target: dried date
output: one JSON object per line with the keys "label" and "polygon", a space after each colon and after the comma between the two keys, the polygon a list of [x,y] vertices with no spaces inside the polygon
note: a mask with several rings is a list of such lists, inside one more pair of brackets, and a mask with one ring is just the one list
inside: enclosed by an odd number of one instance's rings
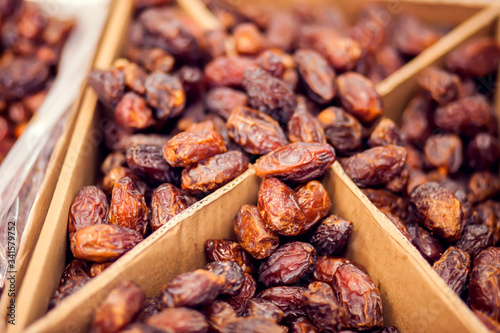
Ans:
{"label": "dried date", "polygon": [[327,283],[332,285],[335,273],[338,267],[346,263],[351,262],[345,258],[338,258],[323,256],[317,258],[315,268],[313,274],[314,280]]}
{"label": "dried date", "polygon": [[288,321],[292,320],[297,317],[302,316],[306,316],[303,300],[303,296],[307,289],[307,288],[295,286],[276,286],[264,290],[257,295],[257,297],[270,301],[280,308],[283,312],[285,316],[284,319]]}
{"label": "dried date", "polygon": [[254,266],[251,257],[242,247],[238,242],[227,240],[207,240],[205,244],[205,254],[208,261],[234,261],[238,263],[242,269],[244,273],[252,274],[254,271]]}
{"label": "dried date", "polygon": [[336,150],[342,154],[356,150],[361,146],[362,140],[362,126],[357,119],[340,108],[336,107],[329,107],[321,112],[317,117],[324,129],[325,135],[329,142]]}
{"label": "dried date", "polygon": [[289,333],[319,333],[319,329],[314,325],[311,323],[307,317],[298,317],[290,323],[290,326]]}
{"label": "dried date", "polygon": [[493,231],[491,227],[487,225],[478,224],[465,225],[462,236],[455,245],[457,248],[462,250],[468,253],[473,260],[480,251],[486,248],[493,245]]}
{"label": "dried date", "polygon": [[367,143],[369,147],[383,146],[390,145],[401,145],[402,141],[402,135],[399,129],[395,123],[389,118],[383,117],[378,123],[375,127],[370,136]]}
{"label": "dried date", "polygon": [[453,246],[450,246],[443,254],[440,259],[433,264],[433,268],[450,287],[453,291],[459,295],[461,295],[465,288],[468,277],[471,267],[471,259],[468,253]]}
{"label": "dried date", "polygon": [[284,315],[283,311],[277,306],[273,303],[267,300],[260,298],[253,298],[247,303],[247,307],[243,315],[247,317],[250,316],[257,317],[274,320],[277,324],[283,319]]}
{"label": "dried date", "polygon": [[337,215],[331,215],[320,222],[317,228],[311,236],[310,238],[310,242],[314,247],[319,255],[337,255],[342,253],[348,241],[353,229],[353,225],[351,221],[343,219]]}
{"label": "dried date", "polygon": [[288,135],[289,140],[293,143],[299,142],[321,143],[326,144],[326,139],[325,134],[322,126],[318,120],[311,114],[305,110],[301,110],[297,109],[292,115],[287,125]]}
{"label": "dried date", "polygon": [[471,167],[475,170],[480,171],[489,169],[493,168],[497,165],[500,158],[500,148],[496,138],[490,134],[486,133],[479,133],[471,140],[467,146],[466,151],[467,160],[470,167]]}
{"label": "dried date", "polygon": [[265,42],[264,38],[255,24],[251,23],[243,23],[236,26],[233,31],[233,35],[235,43],[235,47],[236,51],[240,54],[250,55],[254,55],[258,53],[263,50],[265,46]]}
{"label": "dried date", "polygon": [[445,104],[458,98],[461,82],[457,74],[452,74],[446,71],[436,67],[429,67],[423,70],[422,70],[418,77],[418,82],[421,88],[430,94],[431,98],[440,105]]}
{"label": "dried date", "polygon": [[156,231],[160,227],[168,222],[172,218],[186,209],[196,201],[196,199],[188,195],[173,185],[168,183],[166,183],[159,186],[154,193],[151,200],[151,216],[150,225],[152,232]]}
{"label": "dried date", "polygon": [[114,113],[114,118],[117,124],[128,131],[133,131],[142,130],[152,126],[155,122],[151,109],[147,107],[145,99],[139,95],[133,92],[127,92],[122,98],[116,106]]}
{"label": "dried date", "polygon": [[182,307],[172,308],[165,309],[149,318],[145,321],[147,325],[160,329],[164,332],[179,332],[200,333],[204,333],[208,332],[209,325],[205,317],[198,311]]}
{"label": "dried date", "polygon": [[496,247],[490,247],[480,252],[474,261],[469,284],[469,300],[471,308],[474,310],[480,311],[500,323],[500,252],[500,248]]}
{"label": "dried date", "polygon": [[236,262],[232,261],[214,261],[208,264],[203,268],[215,274],[224,278],[224,283],[220,290],[220,294],[233,296],[239,293],[243,286],[245,278],[244,274],[240,266]]}
{"label": "dried date", "polygon": [[493,38],[487,37],[482,37],[484,38],[471,39],[449,53],[446,60],[446,64],[449,69],[460,74],[461,75],[474,77],[479,76],[485,76],[497,70],[500,59],[500,49],[497,42]]}
{"label": "dried date", "polygon": [[94,263],[90,268],[89,273],[90,277],[94,277],[99,275],[111,266],[112,262],[107,262],[105,263]]}
{"label": "dried date", "polygon": [[235,56],[230,57],[219,57],[214,59],[205,66],[205,77],[209,85],[214,86],[242,87],[244,79],[244,75],[247,68],[257,66],[256,60],[250,58]]}
{"label": "dried date", "polygon": [[220,333],[237,333],[241,332],[256,333],[283,333],[282,328],[273,321],[274,320],[258,317],[240,317],[228,320],[222,328]]}
{"label": "dried date", "polygon": [[480,172],[475,172],[470,176],[469,181],[467,188],[467,201],[474,203],[478,203],[494,197],[499,193],[500,189],[500,184],[498,176],[488,171],[484,171]]}
{"label": "dried date", "polygon": [[162,147],[157,145],[145,144],[133,144],[128,147],[126,154],[127,164],[130,169],[142,179],[150,183],[156,184],[159,183],[170,183],[179,184],[179,177],[178,172],[167,163],[164,158],[162,152]]}
{"label": "dried date", "polygon": [[400,197],[385,190],[369,188],[362,189],[362,191],[368,198],[377,208],[383,212],[388,212],[395,215],[404,220],[407,216],[407,205],[404,200]]}
{"label": "dried date", "polygon": [[295,189],[295,193],[298,199],[299,205],[306,217],[306,222],[302,231],[304,233],[310,230],[323,218],[327,216],[330,211],[332,206],[330,198],[326,190],[320,182],[314,180],[302,185]]}
{"label": "dried date", "polygon": [[236,108],[240,106],[246,106],[248,103],[248,96],[244,93],[237,90],[226,87],[216,87],[209,91],[206,97],[206,102],[207,106],[210,111],[215,113],[225,119],[229,118],[232,111]]}
{"label": "dried date", "polygon": [[177,116],[181,113],[185,106],[186,102],[186,95],[182,84],[179,79],[174,76],[160,72],[154,72],[149,75],[145,81],[146,102],[156,110],[156,117],[159,119],[166,119]]}
{"label": "dried date", "polygon": [[68,223],[68,233],[70,240],[75,232],[83,228],[88,226],[106,223],[107,214],[109,207],[107,198],[104,192],[95,186],[86,186],[80,190],[77,196],[73,202],[70,208]]}
{"label": "dried date", "polygon": [[406,14],[400,16],[397,22],[393,39],[394,39],[394,44],[401,53],[412,56],[417,55],[433,44],[442,37],[442,34],[436,30],[426,25],[413,15]]}
{"label": "dried date", "polygon": [[328,284],[321,282],[312,282],[309,286],[303,297],[304,307],[308,316],[316,326],[325,332],[337,332],[342,328],[347,326],[348,320],[346,309],[340,305],[332,289]]}
{"label": "dried date", "polygon": [[230,297],[227,301],[233,308],[237,314],[237,315],[241,316],[246,308],[249,300],[253,298],[257,289],[257,284],[254,278],[249,274],[245,273],[245,279],[239,293],[235,295]]}
{"label": "dried date", "polygon": [[424,95],[418,95],[413,98],[403,112],[402,117],[401,132],[406,140],[417,144],[425,142],[431,131],[428,115],[429,114],[430,104],[429,100]]}
{"label": "dried date", "polygon": [[212,331],[216,332],[220,332],[225,323],[229,320],[237,317],[236,313],[232,306],[228,303],[220,300],[216,300],[204,308],[204,313],[207,318],[209,324]]}

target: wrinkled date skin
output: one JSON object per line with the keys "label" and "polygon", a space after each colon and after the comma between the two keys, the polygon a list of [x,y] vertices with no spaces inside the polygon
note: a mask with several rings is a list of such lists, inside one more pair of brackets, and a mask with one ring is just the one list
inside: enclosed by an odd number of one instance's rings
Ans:
{"label": "wrinkled date skin", "polygon": [[461,295],[465,288],[468,277],[471,267],[471,259],[468,253],[453,246],[450,246],[443,254],[440,259],[433,264],[433,268],[450,287],[453,291],[459,295]]}
{"label": "wrinkled date skin", "polygon": [[333,284],[333,288],[336,292],[337,297],[341,304],[346,309],[349,320],[348,327],[363,330],[383,326],[382,302],[379,289],[375,285],[369,276],[360,268],[350,263],[346,263],[338,267],[334,275]]}
{"label": "wrinkled date skin", "polygon": [[99,263],[115,260],[131,249],[143,240],[143,236],[134,230],[109,224],[103,224],[86,227],[77,231],[73,236],[71,240],[71,250],[75,258],[83,259]]}
{"label": "wrinkled date skin", "polygon": [[292,115],[287,125],[288,135],[289,140],[293,143],[299,142],[321,143],[326,144],[326,137],[323,129],[319,121],[310,113],[306,110],[301,110],[297,109]]}
{"label": "wrinkled date skin", "polygon": [[251,316],[274,320],[277,324],[283,319],[284,315],[283,311],[273,303],[267,300],[260,298],[253,298],[247,303],[247,307],[244,313],[245,317]]}
{"label": "wrinkled date skin", "polygon": [[279,238],[278,234],[268,229],[260,214],[259,209],[255,206],[247,205],[243,205],[238,212],[234,222],[234,230],[237,237],[238,241],[245,250],[256,259],[263,259],[268,257],[278,248],[279,242]]}
{"label": "wrinkled date skin", "polygon": [[342,166],[347,174],[358,186],[363,187],[379,185],[388,183],[393,178],[401,173],[406,163],[407,154],[405,148],[391,145],[372,148],[341,161]]}
{"label": "wrinkled date skin", "polygon": [[256,292],[257,288],[257,283],[253,277],[249,274],[245,273],[245,277],[242,288],[241,288],[239,293],[227,299],[228,302],[233,308],[237,314],[237,315],[241,316],[246,308],[249,300],[253,298]]}
{"label": "wrinkled date skin", "polygon": [[285,316],[284,319],[287,321],[293,320],[295,318],[301,316],[306,316],[303,300],[303,296],[307,288],[303,287],[293,286],[276,286],[264,290],[257,295],[257,297],[270,301],[280,308],[283,312]]}
{"label": "wrinkled date skin", "polygon": [[465,220],[465,211],[462,205],[455,195],[442,185],[434,182],[429,182],[419,186],[411,193],[410,200],[416,208],[421,220],[419,220],[425,227],[449,242],[457,241],[461,235]]}
{"label": "wrinkled date skin", "polygon": [[319,282],[312,282],[309,286],[303,297],[304,305],[307,315],[318,328],[325,332],[337,332],[343,327],[347,326],[348,320],[346,309],[340,305],[331,287],[327,283]]}
{"label": "wrinkled date skin", "polygon": [[394,145],[401,145],[402,141],[402,136],[400,131],[396,124],[392,120],[388,118],[383,117],[380,121],[376,126],[370,136],[368,140],[368,146],[373,147],[379,146]]}
{"label": "wrinkled date skin", "polygon": [[444,104],[455,100],[458,96],[461,83],[458,75],[452,74],[446,71],[436,67],[430,67],[423,70],[418,77],[418,82],[421,87],[430,94],[431,98],[439,104]]}
{"label": "wrinkled date skin", "polygon": [[301,242],[294,241],[281,246],[268,258],[263,262],[259,268],[259,282],[268,287],[279,285],[292,285],[312,271],[315,261],[316,250],[310,244]]}
{"label": "wrinkled date skin", "polygon": [[500,189],[500,183],[497,175],[487,171],[482,172],[476,172],[472,174],[469,180],[467,192],[467,200],[473,203],[478,203],[494,197],[499,193]]}
{"label": "wrinkled date skin", "polygon": [[63,299],[81,289],[87,283],[91,280],[88,276],[76,276],[76,277],[62,281],[61,284],[54,294],[50,302],[49,307],[51,309],[58,306]]}
{"label": "wrinkled date skin", "polygon": [[216,155],[208,158],[191,167],[184,169],[182,172],[181,184],[183,189],[193,194],[202,193],[207,193],[215,190],[225,185],[243,173],[248,168],[249,158],[241,152],[237,151],[230,151],[225,153]]}
{"label": "wrinkled date skin", "polygon": [[247,68],[257,66],[257,62],[253,59],[249,58],[233,56],[234,57],[219,57],[212,60],[205,68],[205,77],[210,86],[216,86],[239,87],[243,86],[244,75]]}
{"label": "wrinkled date skin", "polygon": [[288,333],[319,333],[319,329],[313,324],[311,322],[308,318],[304,317],[298,317],[290,323]]}
{"label": "wrinkled date skin", "polygon": [[115,185],[113,189],[109,212],[109,223],[119,226],[135,230],[144,236],[146,233],[149,220],[149,213],[144,196],[139,192],[131,179],[127,177],[123,177]]}
{"label": "wrinkled date skin", "polygon": [[338,92],[342,106],[347,111],[353,115],[363,123],[371,123],[382,114],[382,104],[381,97],[376,91],[373,83],[368,79],[360,74],[353,72],[348,72],[341,75],[337,78]]}
{"label": "wrinkled date skin", "polygon": [[353,229],[353,225],[351,221],[343,219],[337,215],[331,215],[320,222],[317,228],[311,236],[310,242],[314,247],[319,255],[337,255],[342,253],[348,241]]}
{"label": "wrinkled date skin", "polygon": [[292,190],[282,182],[275,178],[267,178],[262,181],[258,196],[258,208],[267,228],[281,235],[290,236],[294,236],[299,234],[305,226],[306,218],[298,202],[298,198]]}
{"label": "wrinkled date skin", "polygon": [[159,307],[161,309],[176,307],[181,307],[185,306],[190,307],[194,307],[208,304],[214,300],[219,294],[225,283],[225,278],[207,270],[199,269],[194,271],[185,273],[179,275],[163,286],[161,300]]}
{"label": "wrinkled date skin", "polygon": [[184,132],[175,136],[163,146],[163,154],[166,161],[173,167],[187,167],[209,157],[226,152],[226,148],[224,140],[220,133],[214,131],[212,132]]}
{"label": "wrinkled date skin", "polygon": [[327,216],[330,211],[332,206],[330,198],[327,191],[319,181],[313,180],[295,189],[295,193],[298,199],[299,205],[306,217],[306,223],[302,231],[304,233],[310,230],[323,218]]}
{"label": "wrinkled date skin", "polygon": [[210,111],[215,113],[225,119],[229,118],[230,114],[235,108],[240,106],[244,106],[248,104],[248,96],[244,93],[237,90],[225,87],[216,87],[208,92],[206,98],[206,102],[207,106]]}
{"label": "wrinkled date skin", "polygon": [[261,177],[276,177],[284,181],[305,182],[322,176],[326,171],[335,161],[335,151],[329,144],[309,143],[292,143],[277,149],[257,160],[255,167],[256,174]]}
{"label": "wrinkled date skin", "polygon": [[472,310],[479,310],[498,322],[500,322],[500,247],[490,247],[479,253],[474,262],[469,284],[469,300]]}
{"label": "wrinkled date skin", "polygon": [[251,257],[242,247],[239,243],[234,241],[226,240],[220,239],[222,240],[207,240],[205,244],[205,254],[208,261],[234,261],[238,263],[242,269],[244,273],[252,274],[254,271],[254,266]]}
{"label": "wrinkled date skin", "polygon": [[159,119],[165,119],[179,115],[183,110],[186,103],[186,98],[183,86],[179,79],[171,75],[159,72],[154,72],[148,76],[145,82],[146,99],[147,103],[156,109],[156,117]]}
{"label": "wrinkled date skin", "polygon": [[466,42],[454,50],[450,52],[446,60],[446,64],[449,69],[462,75],[475,77],[478,76],[485,76],[497,70],[500,59],[500,49],[497,43],[493,38],[487,37],[482,37]]}
{"label": "wrinkled date skin", "polygon": [[418,95],[413,98],[403,112],[402,116],[401,131],[405,138],[407,140],[414,143],[423,143],[431,133],[430,125],[428,117],[430,106],[429,100],[423,95]]}
{"label": "wrinkled date skin", "polygon": [[146,324],[153,327],[161,329],[164,332],[178,332],[201,333],[207,333],[209,326],[205,317],[199,312],[195,310],[181,307],[176,308],[171,308],[165,309],[157,314],[154,315],[146,320]]}
{"label": "wrinkled date skin", "polygon": [[493,245],[493,230],[490,226],[482,224],[471,224],[465,226],[462,236],[455,245],[458,248],[466,252],[470,255],[471,259],[474,259],[477,254],[485,248]]}
{"label": "wrinkled date skin", "polygon": [[220,290],[220,294],[233,296],[239,293],[243,285],[245,278],[244,274],[240,266],[236,262],[230,261],[215,261],[208,264],[203,268],[215,274],[224,278],[224,283]]}
{"label": "wrinkled date skin", "polygon": [[117,167],[122,167],[126,162],[126,157],[124,153],[120,151],[109,153],[101,165],[101,170],[103,174],[107,174],[113,169]]}
{"label": "wrinkled date skin", "polygon": [[208,320],[211,330],[215,332],[220,332],[222,327],[228,320],[233,319],[237,317],[236,313],[232,306],[228,303],[220,300],[216,300],[204,308],[204,313]]}
{"label": "wrinkled date skin", "polygon": [[167,163],[164,158],[162,152],[162,146],[143,144],[133,144],[128,147],[126,154],[127,162],[128,166],[133,172],[146,181],[153,184],[164,183],[170,183],[179,184],[179,177],[178,172]]}
{"label": "wrinkled date skin", "polygon": [[332,285],[335,273],[338,267],[346,263],[351,262],[345,258],[338,258],[323,256],[317,258],[315,268],[313,274],[314,280],[327,283],[330,285]]}
{"label": "wrinkled date skin", "polygon": [[315,51],[308,49],[299,49],[294,54],[294,58],[299,75],[305,87],[309,97],[320,104],[324,104],[330,102],[335,97],[336,91],[335,80],[336,78],[334,70],[330,67],[326,59],[321,55]]}
{"label": "wrinkled date skin", "polygon": [[278,122],[266,114],[245,106],[240,106],[233,110],[226,124],[228,133],[232,140],[242,147],[242,149],[251,154],[263,155],[287,144],[288,142],[285,135]]}
{"label": "wrinkled date skin", "polygon": [[283,329],[277,324],[273,320],[260,317],[239,317],[234,319],[228,320],[223,326],[220,333],[229,333],[250,332],[283,333]]}
{"label": "wrinkled date skin", "polygon": [[112,332],[117,332],[121,330],[134,320],[136,315],[140,310],[143,303],[146,298],[145,291],[139,286],[133,282],[126,280],[118,284],[108,295],[103,302],[97,309],[94,317],[92,321],[91,328],[93,332],[105,333]]}
{"label": "wrinkled date skin", "polygon": [[68,224],[68,230],[69,238],[71,239],[75,232],[78,230],[88,226],[105,223],[109,206],[107,198],[104,192],[95,186],[86,186],[80,190],[77,196],[73,202],[70,208]]}
{"label": "wrinkled date skin", "polygon": [[125,92],[125,76],[119,69],[101,70],[93,69],[89,74],[87,84],[94,90],[98,97],[99,101],[108,107],[115,107],[121,100]]}
{"label": "wrinkled date skin", "polygon": [[155,121],[151,109],[147,107],[146,102],[141,96],[133,92],[127,92],[116,106],[114,113],[114,118],[117,124],[129,131],[133,131],[142,130],[154,125]]}
{"label": "wrinkled date skin", "polygon": [[151,200],[151,216],[150,227],[153,232],[168,222],[172,218],[186,209],[196,201],[196,199],[188,195],[173,185],[168,183],[166,183],[159,186],[154,193]]}
{"label": "wrinkled date skin", "polygon": [[362,131],[363,129],[361,123],[353,116],[349,114],[342,109],[337,107],[329,107],[321,112],[317,117],[324,129],[325,134],[329,142],[336,150],[342,154],[358,149],[361,145],[362,141]]}
{"label": "wrinkled date skin", "polygon": [[291,115],[292,110],[295,110],[296,102],[293,92],[284,81],[274,77],[263,69],[257,68],[248,68],[245,72],[243,80],[243,84],[249,98],[249,104],[254,108],[260,111],[267,113],[278,110],[280,110],[278,122],[286,123]]}

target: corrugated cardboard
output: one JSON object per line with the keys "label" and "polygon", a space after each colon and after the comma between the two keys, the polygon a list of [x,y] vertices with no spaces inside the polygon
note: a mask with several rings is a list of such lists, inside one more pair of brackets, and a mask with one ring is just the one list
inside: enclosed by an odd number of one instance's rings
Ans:
{"label": "corrugated cardboard", "polygon": [[[100,136],[95,93],[86,90],[77,121],[77,130],[73,137],[40,238],[26,275],[30,282],[21,288],[18,299],[18,325],[9,327],[9,332],[19,331],[29,325],[26,332],[84,332],[96,307],[116,283],[124,279],[133,279],[144,287],[149,295],[156,295],[163,284],[176,275],[204,265],[203,246],[206,239],[232,237],[232,222],[241,204],[256,202],[259,180],[251,170],[177,216],[121,258],[102,274],[90,282],[81,290],[67,298],[58,308],[44,316],[48,303],[59,283],[65,262],[67,247],[67,221],[69,206],[81,186],[94,183]],[[355,228],[348,250],[348,257],[364,265],[381,290],[384,302],[386,324],[398,326],[402,332],[487,332],[466,306],[445,284],[411,244],[402,236],[388,219],[377,210],[343,172],[337,162],[322,180],[332,197],[333,211],[353,221]],[[402,1],[405,10],[414,10],[421,18],[429,15],[437,20],[448,18],[445,23],[455,24],[467,18],[473,17],[458,27],[461,32],[452,35],[453,43],[441,45],[448,47],[443,53],[484,28],[484,21],[493,22],[498,14],[497,8],[481,9],[482,4],[448,5],[439,2],[423,3]],[[121,0],[116,4],[103,38],[101,52],[95,64],[99,69],[108,67],[116,55],[126,26],[125,18],[130,14],[130,0]],[[398,103],[391,101],[400,97],[393,92],[409,77],[416,74],[422,64],[432,63],[435,59],[426,59],[418,66],[412,65],[395,79],[392,89],[378,87],[390,109]],[[341,0],[340,4],[348,9],[358,6],[358,2]],[[436,56],[436,51],[427,53],[427,57]]]}

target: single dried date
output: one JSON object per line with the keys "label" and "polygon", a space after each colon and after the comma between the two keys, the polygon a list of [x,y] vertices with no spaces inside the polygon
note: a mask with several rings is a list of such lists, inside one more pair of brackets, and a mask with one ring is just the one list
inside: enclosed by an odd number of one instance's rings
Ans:
{"label": "single dried date", "polygon": [[241,332],[258,333],[262,332],[271,333],[283,333],[282,328],[277,324],[273,320],[260,317],[253,317],[240,317],[233,319],[228,320],[222,328],[220,333],[237,333]]}
{"label": "single dried date", "polygon": [[394,44],[398,49],[401,52],[406,55],[415,56],[419,54],[433,44],[442,37],[442,34],[435,29],[426,25],[413,15],[406,14],[400,16],[396,24],[394,38]]}
{"label": "single dried date", "polygon": [[242,247],[239,243],[234,241],[226,240],[220,239],[222,240],[207,240],[205,244],[205,254],[208,261],[234,261],[238,263],[244,272],[250,274],[254,272],[254,266],[251,257]]}
{"label": "single dried date", "polygon": [[378,123],[375,127],[370,136],[367,143],[369,147],[381,146],[392,145],[401,145],[402,141],[402,135],[399,129],[395,123],[391,119],[383,117]]}
{"label": "single dried date", "polygon": [[232,306],[228,303],[220,300],[216,300],[204,308],[204,313],[207,318],[209,324],[212,331],[216,332],[220,332],[223,326],[228,320],[233,319],[237,317],[236,313]]}
{"label": "single dried date", "polygon": [[153,232],[168,222],[172,218],[186,209],[196,201],[196,199],[188,195],[173,185],[168,183],[166,183],[159,186],[154,193],[151,200],[151,214],[150,227]]}
{"label": "single dried date", "polygon": [[115,107],[122,98],[125,92],[125,77],[123,73],[117,69],[105,70],[101,70],[93,69],[89,74],[87,83],[96,93],[100,102],[109,107]]}
{"label": "single dried date", "polygon": [[267,300],[260,298],[253,298],[247,303],[247,307],[244,313],[245,317],[251,316],[274,320],[277,324],[283,319],[284,315],[283,311],[273,303]]}
{"label": "single dried date", "polygon": [[244,57],[233,56],[231,57],[219,57],[214,59],[205,66],[205,77],[209,85],[214,86],[241,87],[243,84],[245,72],[247,68],[257,66],[256,60]]}
{"label": "single dried date", "polygon": [[322,176],[326,171],[335,161],[335,151],[329,144],[309,143],[292,143],[277,149],[262,157],[256,162],[255,169],[257,175],[261,177],[276,177],[284,181],[303,182]]}
{"label": "single dried date", "polygon": [[71,240],[71,250],[74,257],[100,263],[115,260],[131,249],[143,240],[143,236],[134,230],[109,224],[100,224],[86,227],[77,231],[73,236]]}
{"label": "single dried date", "polygon": [[235,48],[238,54],[253,55],[257,54],[264,49],[265,45],[264,38],[255,24],[251,23],[241,23],[235,27],[233,31],[233,35],[235,43]]}
{"label": "single dried date", "polygon": [[496,164],[497,165],[500,158],[500,149],[496,138],[488,133],[479,133],[471,140],[467,146],[466,151],[467,159],[468,163],[474,170],[481,171],[493,168]]}
{"label": "single dried date", "polygon": [[311,236],[310,238],[310,242],[314,247],[319,255],[338,255],[343,251],[348,241],[353,229],[353,225],[351,221],[346,220],[337,215],[331,215],[320,222],[317,228]]}
{"label": "single dried date", "polygon": [[182,112],[186,103],[186,98],[183,86],[179,79],[174,76],[160,72],[153,72],[146,78],[144,85],[145,85],[146,99],[147,103],[156,109],[156,117],[159,119],[165,119],[177,116]]}
{"label": "single dried date", "polygon": [[212,89],[207,93],[206,100],[206,104],[209,110],[217,114],[225,119],[229,118],[230,114],[235,108],[240,106],[244,106],[248,104],[248,96],[244,93],[237,90],[226,87],[217,87]]}
{"label": "single dried date", "polygon": [[133,92],[127,92],[118,103],[114,111],[114,118],[117,124],[128,131],[133,131],[142,130],[152,126],[155,122],[151,109],[147,107],[145,99],[139,95]]}
{"label": "single dried date", "polygon": [[323,256],[317,258],[315,268],[313,274],[314,280],[327,283],[330,285],[332,285],[335,273],[338,268],[342,265],[351,262],[345,258],[338,258]]}
{"label": "single dried date", "polygon": [[207,333],[209,328],[206,318],[198,311],[182,307],[176,308],[167,308],[149,318],[145,321],[146,324],[155,328],[161,329],[162,332],[178,332],[201,333]]}
{"label": "single dried date", "polygon": [[170,183],[179,184],[179,177],[178,172],[167,163],[164,158],[162,152],[162,147],[157,145],[145,144],[133,144],[128,147],[126,154],[127,164],[130,169],[142,179],[150,183]]}
{"label": "single dried date", "polygon": [[430,109],[430,100],[423,95],[418,95],[412,99],[403,112],[402,116],[401,131],[405,139],[413,143],[419,144],[425,142],[431,131],[428,114]]}
{"label": "single dried date", "polygon": [[220,290],[220,295],[228,295],[232,296],[238,294],[243,286],[245,278],[244,274],[240,266],[236,262],[232,261],[214,261],[208,264],[203,268],[215,274],[224,278],[224,283]]}
{"label": "single dried date", "polygon": [[263,262],[259,268],[259,282],[268,287],[279,285],[293,285],[311,271],[315,262],[315,249],[310,244],[301,242],[294,241],[281,246],[268,258]]}
{"label": "single dried date", "polygon": [[349,114],[342,109],[337,107],[329,107],[322,111],[317,117],[324,129],[325,135],[329,142],[336,150],[342,154],[358,149],[361,145],[362,141],[362,125],[355,117]]}
{"label": "single dried date", "polygon": [[212,132],[184,132],[176,135],[163,146],[163,154],[166,161],[173,167],[187,167],[211,156],[226,152],[226,148],[224,140],[220,133],[214,131]]}
{"label": "single dried date", "polygon": [[404,200],[404,199],[394,194],[382,189],[365,188],[361,190],[368,198],[377,208],[383,212],[388,212],[404,220],[407,216],[407,205]]}
{"label": "single dried date", "polygon": [[491,172],[487,171],[483,171],[481,172],[475,172],[470,176],[469,181],[467,188],[467,200],[473,203],[478,203],[494,197],[499,193],[500,189],[500,183],[497,175]]}
{"label": "single dried date", "polygon": [[319,181],[313,180],[296,188],[295,193],[298,199],[299,205],[306,217],[306,223],[302,231],[304,233],[310,230],[323,218],[327,216],[330,211],[332,206],[330,198],[326,190]]}
{"label": "single dried date", "polygon": [[258,196],[258,208],[267,228],[281,235],[291,236],[298,235],[304,227],[306,222],[306,218],[300,207],[297,197],[293,191],[281,181],[275,178],[267,178],[262,181]]}
{"label": "single dried date", "polygon": [[257,297],[270,301],[280,308],[283,312],[285,316],[284,319],[288,321],[300,316],[306,316],[303,300],[303,296],[307,288],[295,286],[276,286],[264,290],[257,295]]}
{"label": "single dried date", "polygon": [[253,298],[257,289],[257,283],[253,277],[249,274],[245,273],[245,279],[239,293],[235,295],[230,297],[227,301],[232,306],[235,311],[237,315],[241,316],[246,308],[249,300]]}
{"label": "single dried date", "polygon": [[465,226],[463,231],[462,236],[455,245],[458,248],[466,252],[470,255],[471,259],[474,259],[477,254],[485,248],[493,245],[493,230],[490,226],[482,224],[471,224]]}
{"label": "single dried date", "polygon": [[434,101],[441,105],[453,101],[458,97],[461,83],[460,79],[457,74],[452,74],[446,71],[436,67],[429,67],[423,70],[422,70],[418,77],[418,83],[424,90],[428,92]]}
{"label": "single dried date", "polygon": [[321,282],[312,282],[308,287],[303,296],[304,306],[307,314],[314,324],[324,332],[337,332],[342,328],[347,326],[348,320],[346,309],[340,305],[332,289],[328,284]]}
{"label": "single dried date", "polygon": [[449,69],[462,75],[472,77],[481,76],[485,76],[497,70],[500,59],[500,48],[498,45],[497,41],[489,37],[485,37],[481,38],[471,39],[450,52],[446,60],[446,64]]}
{"label": "single dried date", "polygon": [[269,230],[260,214],[259,209],[255,206],[247,205],[243,205],[238,212],[234,222],[234,230],[237,237],[238,241],[245,250],[256,259],[263,259],[268,257],[278,248],[279,242],[279,235]]}
{"label": "single dried date", "polygon": [[85,227],[93,225],[102,224],[106,222],[107,214],[109,207],[107,198],[104,192],[95,186],[86,186],[80,190],[77,196],[73,202],[70,208],[68,223],[68,233],[70,240],[75,232]]}
{"label": "single dried date", "polygon": [[459,295],[461,295],[465,288],[466,284],[471,268],[471,259],[468,253],[451,245],[443,254],[440,259],[433,264],[433,268],[450,287],[453,291]]}
{"label": "single dried date", "polygon": [[301,110],[297,108],[297,109],[292,115],[287,125],[288,135],[289,140],[293,143],[296,142],[326,143],[326,139],[324,131],[322,126],[318,120],[310,113],[306,110]]}

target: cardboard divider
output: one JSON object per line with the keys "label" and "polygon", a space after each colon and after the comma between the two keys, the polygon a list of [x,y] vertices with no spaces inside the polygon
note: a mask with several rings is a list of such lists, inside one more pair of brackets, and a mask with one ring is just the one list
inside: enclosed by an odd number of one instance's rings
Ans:
{"label": "cardboard divider", "polygon": [[[94,310],[113,286],[122,279],[133,279],[144,287],[150,296],[157,294],[164,283],[179,273],[202,266],[204,262],[203,247],[205,239],[233,237],[232,220],[242,203],[256,203],[259,180],[251,169],[229,184],[215,192],[177,216],[121,258],[102,274],[91,281],[83,288],[63,301],[57,309],[46,314],[47,306],[58,285],[64,268],[67,249],[67,220],[69,208],[80,187],[95,183],[95,172],[99,154],[98,147],[102,138],[100,117],[95,110],[97,96],[89,89],[85,89],[74,133],[69,148],[42,231],[26,275],[30,282],[23,285],[17,296],[16,326],[8,325],[8,332],[70,332],[83,331],[87,326]],[[355,229],[349,248],[348,256],[366,267],[381,289],[384,299],[386,323],[396,325],[404,332],[425,332],[430,331],[453,332],[461,331],[480,332],[485,330],[472,313],[458,297],[441,292],[449,289],[414,248],[397,230],[390,221],[377,210],[343,172],[337,162],[324,178],[324,182],[332,196],[334,211],[353,221]],[[421,16],[441,14],[445,24],[455,25],[467,18],[465,32],[472,34],[481,30],[486,19],[494,20],[498,12],[491,8],[481,10],[485,4],[449,5],[442,1],[434,2],[402,1],[405,10],[414,10]],[[115,0],[95,63],[96,68],[107,68],[117,56],[130,18],[132,0]],[[393,99],[403,98],[394,93],[423,63],[432,62],[436,56],[435,51],[426,55],[419,65],[412,65],[418,57],[401,69],[408,74],[386,79],[385,88],[378,86],[386,105],[398,105]],[[358,2],[339,0],[340,4],[349,8],[358,6]],[[394,1],[383,1],[387,6]]]}

